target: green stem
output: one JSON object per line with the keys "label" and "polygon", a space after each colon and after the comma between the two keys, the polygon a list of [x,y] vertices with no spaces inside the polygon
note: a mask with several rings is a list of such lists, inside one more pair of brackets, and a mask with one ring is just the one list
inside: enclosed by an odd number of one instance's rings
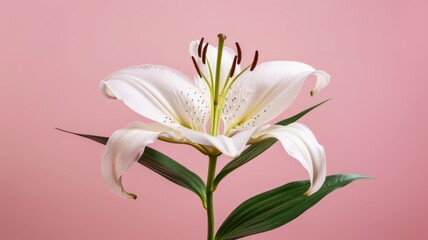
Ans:
{"label": "green stem", "polygon": [[[210,131],[210,135],[217,136],[219,132],[220,122],[220,114],[221,110],[219,107],[219,102],[218,98],[220,85],[220,79],[221,67],[222,53],[226,36],[222,34],[218,34],[219,41],[218,46],[217,61],[215,78],[213,87],[214,89],[214,95],[211,100],[211,116]],[[215,234],[214,230],[215,224],[214,213],[213,194],[215,190],[214,181],[215,177],[216,169],[217,156],[209,156],[209,161],[208,174],[206,186],[207,208],[208,229],[207,238],[209,240],[214,240]],[[210,74],[212,75],[210,65]]]}
{"label": "green stem", "polygon": [[209,165],[208,169],[207,186],[206,192],[207,200],[207,208],[208,230],[208,235],[207,240],[214,240],[215,233],[214,230],[214,222],[215,224],[214,215],[213,194],[215,190],[214,185],[215,172],[216,168],[217,157],[215,156],[209,156]]}

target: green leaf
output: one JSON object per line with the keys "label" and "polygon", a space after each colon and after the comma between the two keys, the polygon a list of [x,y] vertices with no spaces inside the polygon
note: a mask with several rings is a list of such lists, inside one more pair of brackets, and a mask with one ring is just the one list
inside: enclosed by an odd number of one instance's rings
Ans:
{"label": "green leaf", "polygon": [[97,136],[93,135],[82,134],[73,132],[58,128],[54,128],[60,131],[75,135],[90,139],[99,143],[106,145],[107,141],[108,141],[108,137]]}
{"label": "green leaf", "polygon": [[336,175],[328,176],[322,188],[314,194],[307,196],[305,194],[310,185],[310,181],[302,181],[292,182],[258,195],[244,202],[235,209],[224,222],[219,229],[215,238],[217,240],[227,240],[238,239],[247,236],[271,230],[281,226],[291,221],[303,213],[314,205],[324,197],[336,189],[343,187],[352,182],[359,179],[367,179],[370,177],[356,174],[340,174]]}
{"label": "green leaf", "polygon": [[[247,163],[262,153],[273,145],[277,140],[272,138],[263,142],[253,144],[242,152],[239,156],[235,158],[226,165],[223,168],[216,177],[214,181],[214,187],[216,188],[222,179],[230,173],[241,166]],[[303,111],[291,117],[276,123],[276,125],[281,125],[285,126],[290,124],[296,121],[314,109],[321,105],[330,100],[331,99],[327,99],[322,102]]]}
{"label": "green leaf", "polygon": [[182,165],[175,161],[169,157],[158,151],[149,147],[146,147],[143,155],[138,161],[139,163],[152,170],[174,183],[190,190],[197,194],[200,198],[205,208],[206,208],[206,189],[205,184],[201,178],[197,175]]}
{"label": "green leaf", "polygon": [[[138,161],[139,163],[164,177],[174,183],[190,190],[198,195],[202,201],[205,208],[206,206],[206,189],[205,184],[200,177],[185,167],[169,157],[158,151],[149,147],[146,147],[144,152]],[[59,129],[58,130],[90,139],[97,142],[105,145],[109,139],[106,137],[76,133],[56,128]]]}

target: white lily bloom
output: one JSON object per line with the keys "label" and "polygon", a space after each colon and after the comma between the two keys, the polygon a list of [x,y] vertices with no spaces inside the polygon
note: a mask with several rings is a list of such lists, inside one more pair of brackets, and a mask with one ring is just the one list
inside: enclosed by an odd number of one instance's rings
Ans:
{"label": "white lily bloom", "polygon": [[149,123],[134,122],[126,128],[118,130],[109,138],[102,162],[102,174],[105,181],[112,191],[125,198],[135,198],[135,195],[125,191],[121,183],[122,176],[129,166],[140,158],[146,146],[159,139],[165,141],[192,145],[205,154],[214,156],[224,154],[230,157],[236,157],[250,144],[273,138],[277,138],[288,154],[300,162],[310,175],[311,186],[307,194],[315,193],[322,185],[326,176],[326,161],[324,149],[317,141],[310,129],[301,123],[294,123],[284,126],[266,124],[289,107],[299,92],[306,78],[311,75],[317,76],[317,83],[310,95],[317,93],[327,85],[330,78],[328,74],[303,63],[290,61],[278,61],[262,63],[256,66],[258,52],[251,66],[241,69],[241,50],[237,44],[238,53],[219,44],[219,48],[197,41],[190,42],[190,53],[194,61],[197,72],[193,81],[178,71],[164,66],[146,65],[130,67],[114,73],[101,82],[100,88],[107,97],[121,100],[134,111],[156,123]]}

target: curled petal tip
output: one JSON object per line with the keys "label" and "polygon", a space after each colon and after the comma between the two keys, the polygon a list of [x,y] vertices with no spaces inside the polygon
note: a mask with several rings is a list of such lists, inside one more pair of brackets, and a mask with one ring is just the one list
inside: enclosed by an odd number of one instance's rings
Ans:
{"label": "curled petal tip", "polygon": [[[324,176],[322,180],[319,180],[321,179],[311,181],[311,185],[309,189],[304,193],[304,196],[310,196],[319,191],[322,187],[325,181],[325,177]],[[325,176],[325,172],[323,175]]]}
{"label": "curled petal tip", "polygon": [[310,189],[306,191],[303,195],[306,197],[310,196],[317,192],[319,189],[314,189],[311,187]]}
{"label": "curled petal tip", "polygon": [[311,96],[313,96],[319,92],[323,89],[329,84],[330,80],[330,75],[327,73],[323,71],[319,70],[316,71],[312,73],[317,77],[317,82],[315,87],[310,93]]}
{"label": "curled petal tip", "polygon": [[102,94],[106,97],[112,99],[117,99],[117,98],[114,94],[108,87],[105,81],[102,81],[99,86],[99,88]]}
{"label": "curled petal tip", "polygon": [[127,193],[130,199],[136,200],[137,199],[137,195],[136,195],[132,193]]}

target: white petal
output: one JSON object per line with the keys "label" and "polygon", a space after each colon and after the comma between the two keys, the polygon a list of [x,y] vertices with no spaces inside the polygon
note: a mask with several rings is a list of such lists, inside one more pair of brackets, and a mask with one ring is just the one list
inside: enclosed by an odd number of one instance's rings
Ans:
{"label": "white petal", "polygon": [[311,186],[306,193],[310,195],[319,190],[322,186],[326,177],[326,161],[325,152],[323,146],[319,144],[312,132],[307,126],[299,123],[293,123],[286,126],[275,125],[261,132],[257,133],[253,136],[252,141],[256,141],[262,139],[272,137],[278,139],[288,154],[300,162],[308,172],[310,177]]}
{"label": "white petal", "polygon": [[328,84],[330,78],[328,74],[322,71],[317,70],[306,64],[298,62],[277,61],[259,64],[252,72],[248,71],[244,73],[234,84],[228,94],[226,103],[223,109],[223,113],[222,118],[225,124],[226,129],[236,128],[241,130],[262,125],[276,117],[289,107],[296,97],[303,85],[305,79],[312,74],[317,75],[317,83],[313,93],[318,92]]}
{"label": "white petal", "polygon": [[204,133],[185,128],[179,128],[178,130],[187,138],[192,142],[211,147],[214,147],[227,156],[232,157],[236,157],[244,150],[246,145],[250,138],[259,128],[252,128],[238,133],[231,137],[225,136],[224,135],[214,136]]}
{"label": "white petal", "polygon": [[[231,48],[225,47],[223,49],[222,56],[220,78],[220,86],[223,87],[232,66],[233,60],[236,54]],[[210,73],[208,63],[204,64],[202,62],[202,58],[199,58],[198,53],[199,40],[195,40],[190,43],[189,48],[190,55],[194,57],[197,61],[199,67],[202,72],[207,78],[209,81],[210,77]],[[211,67],[211,71],[215,80],[217,60],[218,48],[213,46],[209,43],[206,56],[209,63]],[[196,73],[195,80],[199,86],[207,86],[203,78],[200,78]],[[235,66],[235,77],[241,70],[240,65]],[[205,47],[205,42],[203,44]]]}
{"label": "white petal", "polygon": [[136,195],[125,191],[122,185],[122,176],[129,167],[140,158],[143,153],[146,146],[154,142],[159,137],[167,138],[172,141],[182,142],[186,139],[174,130],[156,123],[149,124],[138,122],[131,123],[127,128],[118,130],[112,134],[107,143],[102,162],[102,176],[105,182],[112,191],[118,195],[125,198],[136,198]]}
{"label": "white petal", "polygon": [[141,65],[124,69],[114,73],[105,80],[101,82],[100,88],[106,96],[116,98],[121,100],[133,110],[147,118],[155,121],[167,126],[174,127],[181,125],[201,131],[204,131],[206,122],[208,121],[210,108],[209,95],[201,90],[190,80],[186,76],[175,70],[164,66],[146,65]]}

